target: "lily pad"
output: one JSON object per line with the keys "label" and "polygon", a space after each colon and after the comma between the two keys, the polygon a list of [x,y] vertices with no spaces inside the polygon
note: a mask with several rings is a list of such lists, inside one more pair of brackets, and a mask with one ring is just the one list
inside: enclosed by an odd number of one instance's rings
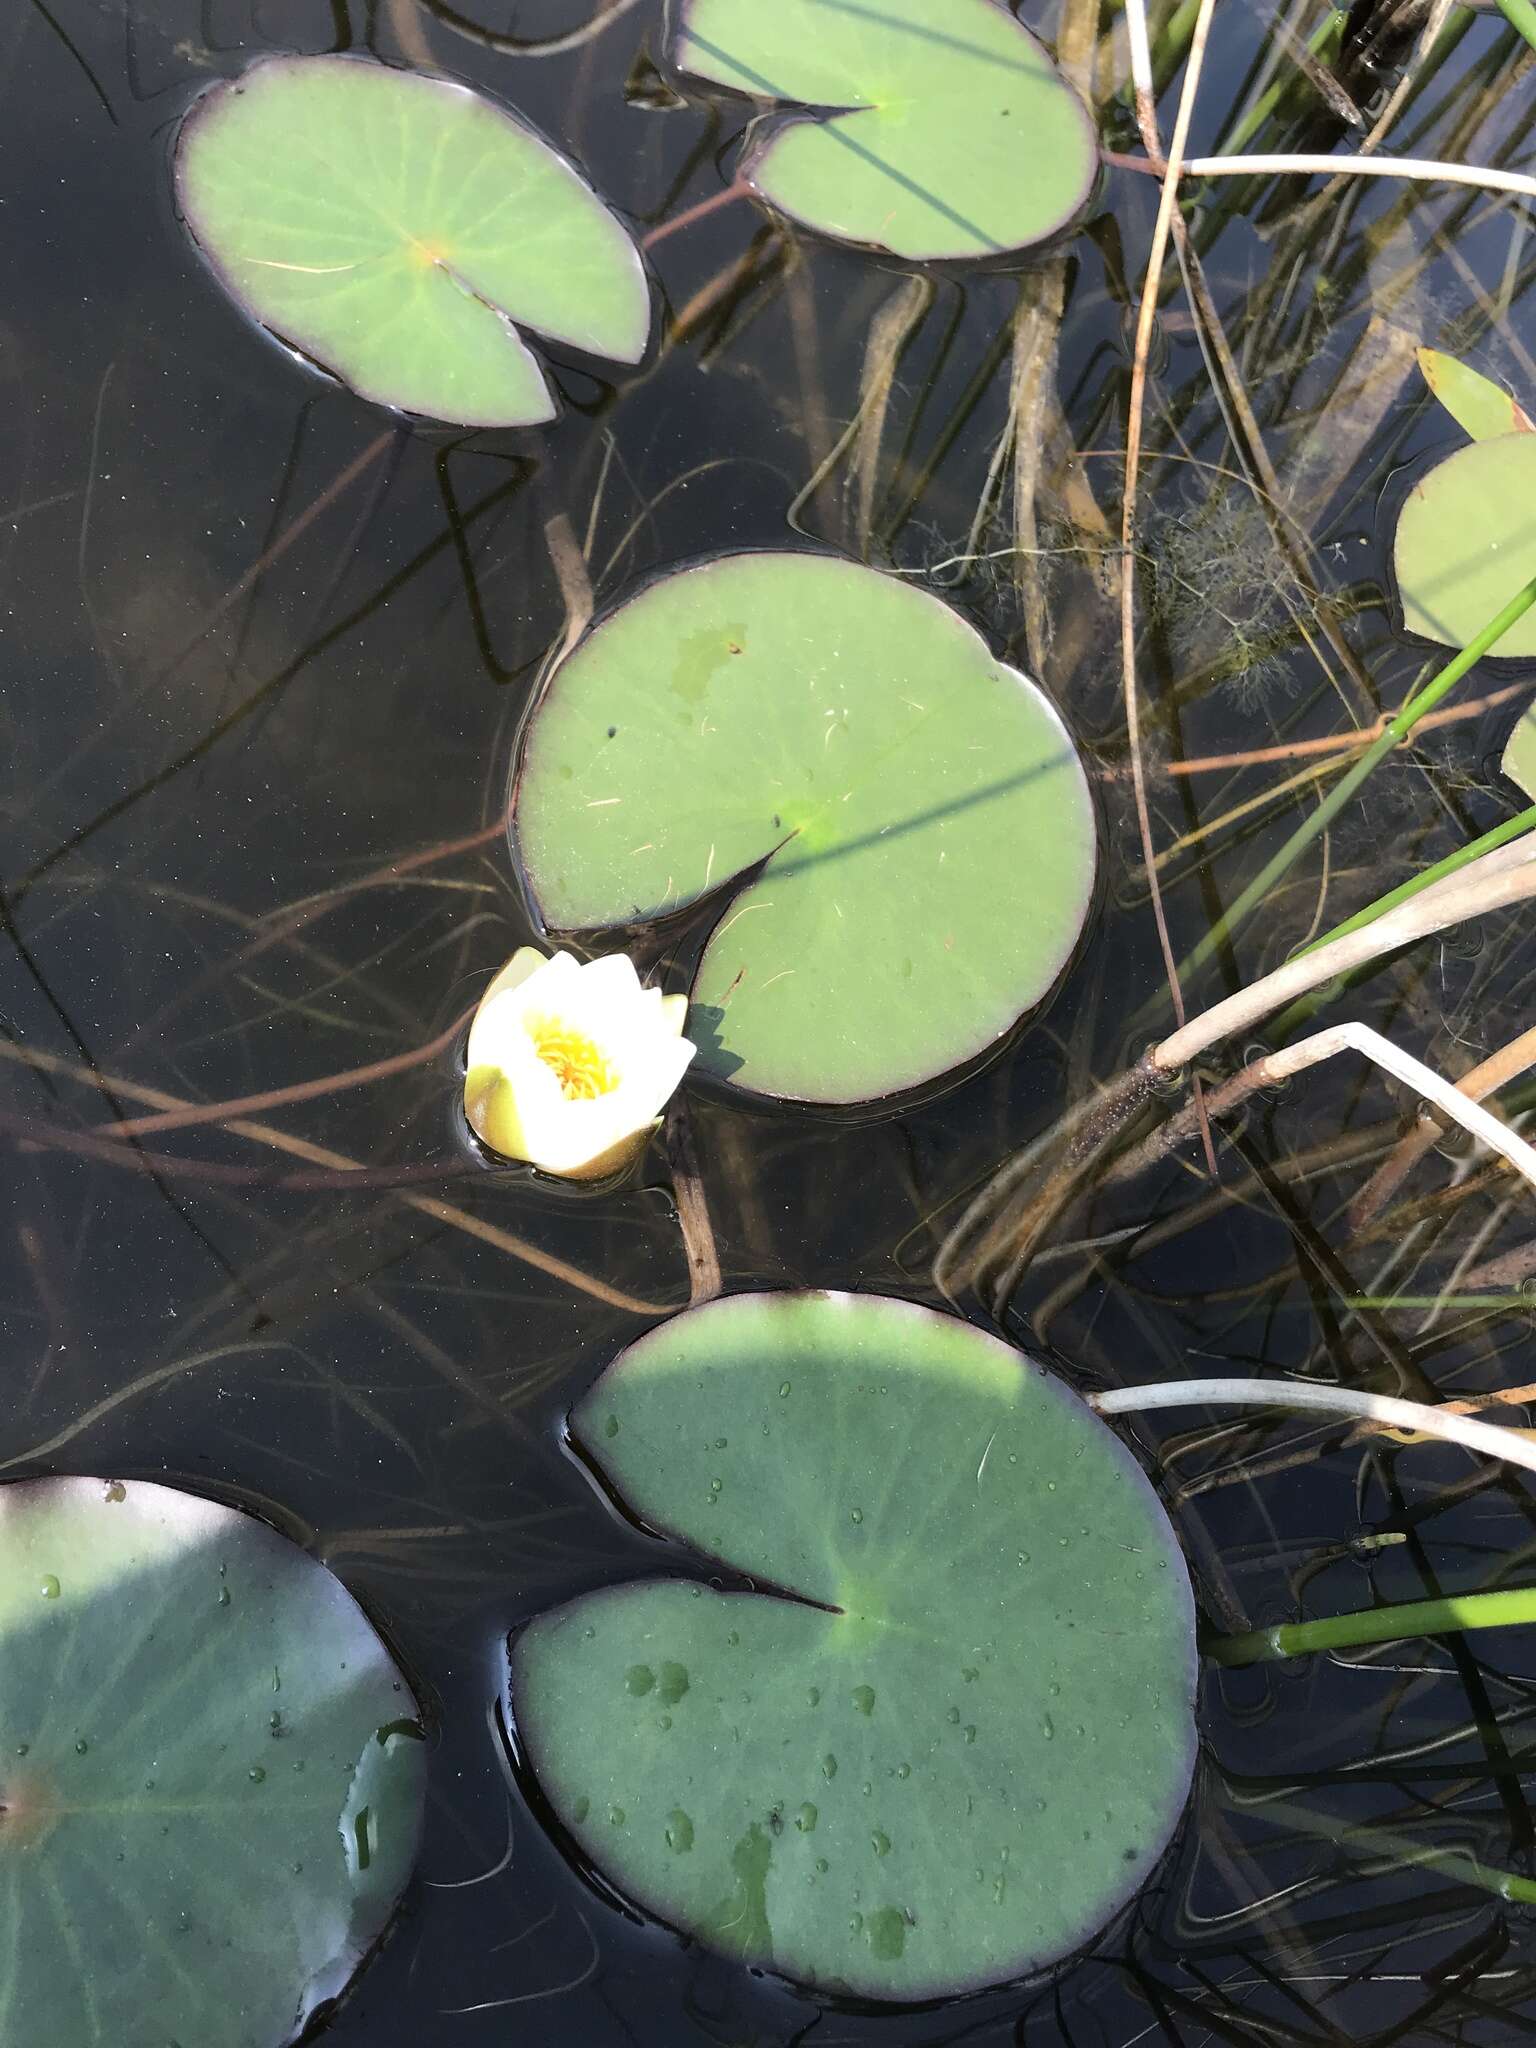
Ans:
{"label": "lily pad", "polygon": [[532,900],[548,928],[573,933],[659,919],[726,888],[730,897],[696,971],[688,1026],[702,1069],[764,1095],[849,1104],[916,1087],[982,1053],[1048,992],[1074,948],[1089,906],[1095,865],[1094,818],[1083,769],[1056,713],[1034,682],[998,662],[956,612],[910,584],[839,558],[787,551],[729,555],[673,573],[609,614],[556,670],[527,732],[515,794],[514,842]]}
{"label": "lily pad", "polygon": [[[1395,537],[1394,562],[1406,630],[1459,650],[1471,641],[1536,573],[1536,434],[1520,431],[1472,443],[1437,465],[1414,486],[1402,508]],[[1498,658],[1536,658],[1536,612],[1526,612],[1492,650]]]}
{"label": "lily pad", "polygon": [[317,2007],[340,1992],[389,1920],[413,1862],[424,1788],[425,1751],[410,1690],[361,1610],[330,1572],[254,1517],[160,1485],[71,1478],[0,1486],[0,1956],[0,2039],[73,2048],[114,2048],[125,2041],[217,2048],[272,2048],[295,2039]]}
{"label": "lily pad", "polygon": [[1416,351],[1420,369],[1432,393],[1473,440],[1484,440],[1517,431],[1531,431],[1532,421],[1504,388],[1448,354],[1425,347]]}
{"label": "lily pad", "polygon": [[557,409],[544,374],[512,323],[598,356],[630,364],[642,357],[650,328],[649,290],[641,258],[626,230],[567,161],[510,113],[455,82],[344,56],[264,59],[197,101],[183,122],[174,161],[178,208],[221,282],[257,321],[369,399],[414,413],[471,425],[503,426],[546,422]]}
{"label": "lily pad", "polygon": [[640,1339],[603,1374],[571,1419],[576,1441],[639,1517],[757,1582],[742,1593],[670,1577],[593,1592],[527,1626],[511,1649],[511,1710],[520,1745],[563,1827],[620,1891],[661,1920],[745,1961],[833,1993],[912,2003],[1035,1972],[1085,1945],[1142,1886],[1167,1846],[1187,1799],[1195,1753],[1195,1640],[1190,1582],[1162,1506],[1129,1449],[1061,1382],[999,1342],[950,1317],[877,1296],[739,1295],[683,1314]]}
{"label": "lily pad", "polygon": [[740,170],[755,191],[777,210],[826,234],[915,260],[989,257],[1022,249],[1063,231],[1088,203],[1100,166],[1089,112],[1036,40],[995,0],[771,0],[684,0],[673,55],[680,70],[754,96],[821,110],[809,117],[773,121],[753,140]]}

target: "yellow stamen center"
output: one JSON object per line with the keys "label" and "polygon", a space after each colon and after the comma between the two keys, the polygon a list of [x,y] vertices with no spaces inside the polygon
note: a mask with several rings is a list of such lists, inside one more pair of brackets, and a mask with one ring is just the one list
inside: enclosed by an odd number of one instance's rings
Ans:
{"label": "yellow stamen center", "polygon": [[566,1100],[592,1100],[612,1092],[618,1087],[618,1076],[598,1046],[586,1036],[556,1021],[546,1021],[533,1024],[531,1033],[536,1054],[555,1075]]}

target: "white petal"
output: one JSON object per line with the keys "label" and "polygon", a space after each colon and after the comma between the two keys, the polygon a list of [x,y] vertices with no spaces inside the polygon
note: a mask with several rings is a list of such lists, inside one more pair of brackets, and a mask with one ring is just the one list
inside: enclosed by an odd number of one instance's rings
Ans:
{"label": "white petal", "polygon": [[619,953],[605,956],[584,964],[580,969],[583,999],[593,996],[605,1001],[630,1001],[642,992],[634,964],[627,954]]}
{"label": "white petal", "polygon": [[547,962],[548,956],[539,948],[530,945],[519,947],[487,987],[481,999],[482,1004],[520,985]]}
{"label": "white petal", "polygon": [[489,989],[472,1023],[466,1054],[469,1067],[484,1063],[507,1066],[514,1038],[528,1036],[522,1021],[529,1014],[562,1008],[580,967],[571,955],[558,953],[510,987]]}
{"label": "white petal", "polygon": [[633,1056],[620,1087],[608,1100],[621,1110],[625,1121],[632,1126],[652,1119],[662,1110],[675,1092],[696,1050],[690,1041],[666,1036],[656,1038]]}
{"label": "white petal", "polygon": [[[687,999],[642,986],[629,956],[617,953],[584,965],[564,951],[546,960],[533,948],[522,948],[492,982],[476,1014],[469,1040],[469,1068],[478,1085],[465,1093],[472,1120],[486,1142],[507,1156],[527,1159],[547,1172],[578,1177],[617,1171],[643,1147],[693,1056],[696,1048],[681,1035]],[[545,1024],[590,1039],[612,1068],[618,1084],[602,1097],[568,1100],[552,1068],[538,1054],[533,1027]]]}

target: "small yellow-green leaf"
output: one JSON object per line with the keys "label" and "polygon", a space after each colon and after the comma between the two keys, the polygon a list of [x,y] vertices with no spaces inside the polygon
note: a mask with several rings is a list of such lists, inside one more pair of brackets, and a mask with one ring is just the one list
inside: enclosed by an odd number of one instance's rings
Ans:
{"label": "small yellow-green leaf", "polygon": [[1416,351],[1419,365],[1432,393],[1475,442],[1486,440],[1517,431],[1531,431],[1532,421],[1506,390],[1447,353],[1422,347]]}
{"label": "small yellow-green leaf", "polygon": [[1501,761],[1502,772],[1531,798],[1536,799],[1536,706],[1527,706],[1517,722],[1506,744]]}
{"label": "small yellow-green leaf", "polygon": [[[1459,448],[1416,482],[1400,510],[1394,545],[1394,563],[1405,628],[1411,633],[1455,649],[1466,647],[1536,572],[1536,434],[1514,432]],[[1494,652],[1499,659],[1536,659],[1536,613],[1530,611],[1501,638]]]}

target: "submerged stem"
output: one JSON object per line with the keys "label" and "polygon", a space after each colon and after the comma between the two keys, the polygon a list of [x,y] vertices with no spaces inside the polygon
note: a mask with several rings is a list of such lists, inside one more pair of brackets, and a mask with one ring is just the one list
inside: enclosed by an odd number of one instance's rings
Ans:
{"label": "submerged stem", "polygon": [[1527,1903],[1536,1902],[1536,1881],[1481,1863],[1470,1850],[1457,1846],[1427,1845],[1404,1833],[1372,1824],[1347,1823],[1297,1807],[1286,1801],[1266,1799],[1262,1804],[1247,1808],[1265,1818],[1288,1824],[1301,1833],[1323,1837],[1346,1849],[1375,1849],[1399,1859],[1401,1866],[1442,1867],[1464,1882],[1502,1898]]}
{"label": "submerged stem", "polygon": [[1265,899],[1311,843],[1344,807],[1385,757],[1394,749],[1484,655],[1536,604],[1536,577],[1532,577],[1521,589],[1438,674],[1402,706],[1378,737],[1304,822],[1288,838],[1179,966],[1184,973],[1202,964]]}

